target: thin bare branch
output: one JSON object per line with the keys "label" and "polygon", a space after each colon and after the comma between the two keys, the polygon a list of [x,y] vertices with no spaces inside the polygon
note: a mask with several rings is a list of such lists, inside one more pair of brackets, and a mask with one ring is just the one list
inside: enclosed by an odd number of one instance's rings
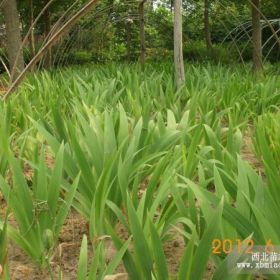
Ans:
{"label": "thin bare branch", "polygon": [[261,16],[268,25],[270,29],[274,35],[280,47],[280,38],[275,31],[275,30],[272,24],[271,23],[265,16],[262,12],[262,11],[257,8],[251,0],[248,0],[251,5],[255,8],[258,9],[259,12]]}
{"label": "thin bare branch", "polygon": [[2,99],[5,100],[13,93],[16,88],[21,82],[23,80],[27,73],[32,67],[35,64],[41,59],[45,52],[57,42],[71,27],[77,23],[79,19],[89,12],[98,1],[99,0],[91,0],[81,9],[70,19],[53,35],[45,45],[36,55],[25,68],[15,81],[12,84]]}
{"label": "thin bare branch", "polygon": [[27,41],[32,31],[32,30],[35,26],[46,10],[54,1],[55,0],[50,0],[43,8],[30,27],[27,33],[22,42],[16,57],[15,61],[14,66],[11,71],[11,76],[12,76],[15,70],[15,68],[17,64],[18,60],[20,56],[20,52],[23,48]]}

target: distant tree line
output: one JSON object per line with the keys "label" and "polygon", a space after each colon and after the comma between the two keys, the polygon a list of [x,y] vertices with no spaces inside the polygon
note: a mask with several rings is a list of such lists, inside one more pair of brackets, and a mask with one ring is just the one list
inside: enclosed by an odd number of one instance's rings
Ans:
{"label": "distant tree line", "polygon": [[[231,59],[238,59],[239,54],[253,60],[253,69],[257,72],[261,70],[263,53],[262,45],[264,38],[270,37],[273,32],[270,28],[263,28],[261,21],[280,17],[280,0],[269,0],[261,2],[261,0],[184,0],[178,4],[175,0],[106,0],[98,2],[93,10],[80,20],[58,44],[50,46],[44,54],[44,67],[50,68],[58,64],[93,62],[104,62],[112,60],[140,61],[144,65],[146,59],[168,59],[173,55],[174,41],[179,38],[174,35],[174,17],[177,28],[182,25],[182,40],[178,40],[182,47],[182,53],[186,59],[196,60],[198,56],[203,60],[214,60],[227,59],[227,44],[225,48],[220,43],[235,45],[234,40],[239,38],[233,34],[224,40],[229,32],[234,28],[244,22],[251,22],[250,28],[244,28],[245,35],[239,39],[235,47],[240,48],[236,52],[236,57],[231,55]],[[30,61],[51,36],[65,21],[64,14],[68,16],[80,7],[87,4],[88,0],[3,0],[1,4],[1,15],[2,25],[6,34],[5,40],[1,36],[1,62],[7,62],[12,81],[16,79],[24,67],[24,63]],[[176,11],[181,13],[183,20],[176,23]],[[28,35],[23,48],[20,48],[23,38]],[[274,44],[277,53],[279,54],[279,44]],[[276,27],[274,36],[277,37],[279,33]],[[40,19],[36,18],[41,14]],[[278,56],[273,53],[274,57]]]}

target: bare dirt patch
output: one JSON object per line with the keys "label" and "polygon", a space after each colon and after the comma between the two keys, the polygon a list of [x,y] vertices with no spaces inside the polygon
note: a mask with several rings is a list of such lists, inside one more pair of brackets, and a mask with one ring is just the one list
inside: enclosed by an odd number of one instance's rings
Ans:
{"label": "bare dirt patch", "polygon": [[[60,273],[63,277],[62,279],[72,280],[76,279],[77,268],[79,257],[81,241],[84,234],[88,235],[88,225],[85,219],[80,214],[73,210],[67,219],[61,231],[59,239],[59,244],[56,249],[51,262],[51,266],[56,280]],[[14,244],[10,244],[8,258],[11,275],[11,279],[16,280],[20,280],[24,279],[29,280],[50,280],[51,278],[48,269],[39,270],[26,255]],[[178,270],[183,253],[185,249],[185,243],[182,237],[174,232],[174,238],[166,242],[164,246],[164,251],[166,255],[169,271],[171,275],[176,275]],[[109,280],[115,279],[120,280],[125,280],[129,278],[122,263],[116,270],[114,275],[107,276],[106,279]],[[109,262],[117,252],[111,240],[109,239],[105,242],[106,252],[106,261]],[[118,232],[119,237],[126,240],[129,236],[122,226],[118,224],[116,228]],[[88,248],[89,256],[89,260],[91,260],[93,255],[91,243]],[[129,251],[133,251],[131,247]]]}
{"label": "bare dirt patch", "polygon": [[[59,242],[52,259],[51,266],[56,280],[61,273],[63,279],[72,280],[76,279],[77,268],[82,238],[85,233],[88,237],[88,223],[80,214],[72,210],[67,219],[60,233]],[[30,280],[47,280],[51,279],[48,269],[39,270],[25,254],[14,244],[10,244],[8,257],[9,263],[9,267],[11,274],[11,279],[19,280],[23,279]],[[185,248],[185,242],[182,236],[174,231],[174,237],[164,244],[164,251],[166,255],[170,275],[176,275],[180,265],[180,261],[183,255]],[[254,169],[263,174],[264,169],[261,163],[257,158],[255,154],[252,139],[250,132],[246,132],[243,138],[243,146],[241,152],[241,157],[252,165]],[[116,270],[114,275],[106,276],[105,280],[124,280],[129,279],[122,263]],[[112,259],[116,252],[116,250],[111,240],[109,238],[106,243],[106,258],[108,262]],[[121,225],[117,225],[116,229],[120,238],[124,240],[128,238],[127,232]],[[205,272],[204,279],[210,279],[214,269],[214,265],[209,263]],[[5,201],[0,194],[0,214],[2,218],[5,215],[6,207]],[[33,175],[33,171],[29,166],[25,166],[26,180],[32,180]],[[52,155],[46,154],[46,162],[48,167],[52,168],[54,161]],[[141,186],[139,190],[139,197],[141,197],[143,192],[146,188],[148,182],[148,178]],[[89,260],[91,261],[93,254],[91,243],[88,250],[89,253]],[[11,215],[10,222],[14,225],[13,217]]]}

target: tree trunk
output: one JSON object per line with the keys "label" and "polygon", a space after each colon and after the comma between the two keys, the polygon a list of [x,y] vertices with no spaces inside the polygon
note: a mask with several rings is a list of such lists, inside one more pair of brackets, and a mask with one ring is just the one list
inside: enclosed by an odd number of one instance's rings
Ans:
{"label": "tree trunk", "polygon": [[[49,8],[47,8],[44,14],[45,24],[45,28],[44,32],[45,34],[45,38],[49,37],[50,36],[51,28],[50,13]],[[46,55],[46,66],[49,70],[52,66],[52,50],[50,47]],[[48,0],[45,0],[45,4],[49,3],[48,2]]]}
{"label": "tree trunk", "polygon": [[182,0],[175,0],[174,3],[174,56],[175,72],[175,76],[177,90],[185,81],[185,73],[184,68],[183,53],[182,32]]}
{"label": "tree trunk", "polygon": [[211,31],[209,17],[209,0],[204,0],[204,22],[205,40],[208,52],[212,50],[212,48]]}
{"label": "tree trunk", "polygon": [[144,68],[145,62],[145,55],[146,51],[145,42],[145,27],[144,10],[144,5],[146,1],[147,0],[142,0],[139,5],[139,9],[140,27],[140,61],[142,69]]}
{"label": "tree trunk", "polygon": [[[32,27],[31,34],[30,32],[29,39],[29,45],[30,51],[32,58],[35,56],[36,51],[35,46],[34,33],[33,29],[35,29]],[[33,0],[29,0],[29,27],[33,26],[34,21],[34,17],[33,4]]]}
{"label": "tree trunk", "polygon": [[9,97],[15,90],[22,81],[26,75],[28,71],[30,71],[34,65],[40,61],[44,55],[47,50],[58,42],[61,37],[63,36],[84,16],[97,4],[99,0],[88,0],[90,1],[86,4],[77,12],[65,23],[64,23],[62,27],[51,36],[50,40],[47,41],[36,54],[32,61],[28,64],[9,88],[2,99],[3,100],[7,100]]}
{"label": "tree trunk", "polygon": [[17,7],[16,0],[9,0],[3,2],[2,7],[6,26],[7,40],[7,50],[11,75],[11,81],[14,81],[24,69],[24,63],[23,52],[20,47],[22,42],[21,38],[20,29],[20,21],[18,12]]}
{"label": "tree trunk", "polygon": [[252,0],[252,5],[251,3],[252,9],[252,34],[253,54],[253,72],[256,73],[262,71],[262,32],[261,25],[260,4],[260,0]]}

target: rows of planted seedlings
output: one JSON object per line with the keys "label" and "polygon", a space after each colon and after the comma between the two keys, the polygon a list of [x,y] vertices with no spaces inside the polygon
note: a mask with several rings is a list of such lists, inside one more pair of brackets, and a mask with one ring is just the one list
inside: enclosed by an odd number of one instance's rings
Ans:
{"label": "rows of planted seedlings", "polygon": [[[0,121],[0,190],[7,206],[0,225],[0,263],[4,279],[9,279],[7,252],[7,242],[12,241],[25,252],[40,269],[48,268],[51,279],[59,278],[52,269],[51,261],[57,247],[61,229],[69,213],[75,210],[88,222],[89,231],[81,243],[80,257],[77,261],[77,279],[103,279],[114,272],[121,263],[130,279],[205,279],[206,268],[210,264],[213,270],[207,279],[239,279],[238,271],[232,272],[234,263],[230,254],[213,254],[212,240],[239,240],[243,243],[252,238],[257,245],[265,245],[268,240],[275,245],[279,245],[277,226],[280,195],[278,186],[279,178],[279,147],[277,107],[280,101],[279,80],[276,76],[258,82],[244,69],[229,69],[222,66],[188,66],[189,73],[186,85],[178,91],[174,90],[171,64],[150,66],[142,73],[137,66],[115,65],[78,69],[69,69],[62,72],[44,73],[32,77],[19,89],[19,94],[0,106],[2,117]],[[184,243],[182,256],[178,260],[176,272],[171,272],[169,260],[165,250],[166,243],[171,240],[176,241],[179,235]],[[248,133],[252,140],[252,152],[263,167],[262,175],[242,155],[243,139]],[[105,237],[110,239],[116,249],[116,253],[110,262],[106,261],[106,246]],[[121,224],[128,238],[120,237],[118,229]],[[32,170],[31,180],[26,178],[26,165]],[[46,163],[46,154],[54,159],[53,165]],[[91,260],[88,250],[94,250]],[[12,215],[15,223],[8,222]],[[278,275],[273,275],[271,279],[279,279]],[[255,279],[252,274],[246,279]]]}

